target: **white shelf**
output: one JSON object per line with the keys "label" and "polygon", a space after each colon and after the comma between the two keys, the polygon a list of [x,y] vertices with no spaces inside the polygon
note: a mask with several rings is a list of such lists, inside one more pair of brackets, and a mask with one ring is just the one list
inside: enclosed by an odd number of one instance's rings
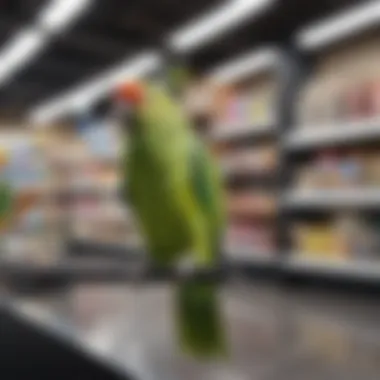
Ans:
{"label": "white shelf", "polygon": [[338,42],[342,42],[366,31],[372,27],[377,26],[380,20],[380,7],[378,1],[370,1],[368,2],[357,2],[359,4],[348,7],[341,11],[304,28],[296,37],[297,44],[303,49],[310,51],[318,51]]}
{"label": "white shelf", "polygon": [[380,188],[376,189],[360,189],[350,190],[346,189],[334,190],[315,190],[293,191],[286,194],[282,201],[283,206],[290,208],[306,208],[311,207],[326,208],[330,208],[346,206],[365,207],[376,207],[380,206]]}
{"label": "white shelf", "polygon": [[297,128],[285,138],[285,146],[289,149],[294,150],[311,148],[321,146],[339,144],[350,142],[355,142],[358,140],[364,140],[380,139],[380,117],[351,122],[331,124],[308,126]]}
{"label": "white shelf", "polygon": [[245,79],[253,77],[269,70],[274,70],[279,61],[279,55],[277,49],[272,48],[264,48],[259,50],[255,49],[244,54],[212,70],[208,77],[210,81],[221,84],[230,84],[238,82]]}
{"label": "white shelf", "polygon": [[256,252],[256,254],[253,249],[236,248],[230,248],[226,250],[225,255],[229,260],[233,261],[249,263],[262,266],[273,265],[278,261],[276,256],[273,254],[260,253]]}
{"label": "white shelf", "polygon": [[352,260],[348,261],[338,260],[328,260],[296,257],[300,255],[294,254],[293,257],[284,264],[286,269],[299,272],[330,275],[342,277],[352,277],[354,278],[380,280],[380,262],[360,261],[356,261]]}
{"label": "white shelf", "polygon": [[255,124],[253,123],[249,124],[239,123],[233,123],[229,124],[219,125],[215,127],[211,134],[211,140],[217,141],[221,141],[240,138],[245,137],[250,137],[254,136],[269,135],[275,133],[276,129],[275,127],[275,123],[269,121],[267,122],[259,123]]}

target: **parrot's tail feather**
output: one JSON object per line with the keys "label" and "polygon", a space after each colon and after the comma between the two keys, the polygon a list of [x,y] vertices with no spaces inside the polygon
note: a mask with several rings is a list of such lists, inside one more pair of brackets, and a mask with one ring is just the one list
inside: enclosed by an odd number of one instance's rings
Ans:
{"label": "parrot's tail feather", "polygon": [[227,353],[227,348],[225,336],[225,331],[222,320],[222,314],[220,308],[218,297],[218,288],[216,284],[209,283],[192,280],[181,283],[177,291],[177,320],[178,324],[180,341],[183,351],[193,356],[204,358],[225,357]]}

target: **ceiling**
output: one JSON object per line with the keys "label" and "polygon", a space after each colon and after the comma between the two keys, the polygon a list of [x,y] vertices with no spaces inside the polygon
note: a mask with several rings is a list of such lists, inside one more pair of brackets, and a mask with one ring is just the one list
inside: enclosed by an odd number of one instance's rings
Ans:
{"label": "ceiling", "polygon": [[[53,97],[100,72],[110,67],[143,48],[158,46],[167,34],[194,17],[201,14],[222,1],[218,0],[190,0],[186,1],[170,0],[94,0],[92,7],[64,33],[54,36],[46,48],[31,62],[13,77],[11,81],[0,87],[0,115],[6,118],[19,117],[36,105]],[[316,1],[298,0],[278,0],[276,5],[253,22],[244,24],[219,41],[203,48],[187,58],[193,67],[199,70],[205,70],[237,54],[255,46],[289,40],[300,27],[348,4],[359,2],[354,0],[320,0]],[[0,50],[11,36],[23,27],[32,25],[38,13],[49,0],[0,0]]]}

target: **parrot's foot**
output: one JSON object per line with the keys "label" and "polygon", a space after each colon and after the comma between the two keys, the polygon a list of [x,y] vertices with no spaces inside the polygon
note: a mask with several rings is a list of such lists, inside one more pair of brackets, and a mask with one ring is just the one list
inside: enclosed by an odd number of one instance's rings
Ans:
{"label": "parrot's foot", "polygon": [[187,255],[182,259],[180,261],[177,266],[177,270],[179,275],[182,277],[190,277],[196,272],[197,266],[192,258],[191,254]]}
{"label": "parrot's foot", "polygon": [[191,279],[196,278],[200,279],[202,278],[206,278],[213,275],[217,272],[216,268],[206,264],[202,264],[193,259],[194,255],[189,254],[180,260],[176,268],[177,269],[177,273],[181,278],[185,279]]}

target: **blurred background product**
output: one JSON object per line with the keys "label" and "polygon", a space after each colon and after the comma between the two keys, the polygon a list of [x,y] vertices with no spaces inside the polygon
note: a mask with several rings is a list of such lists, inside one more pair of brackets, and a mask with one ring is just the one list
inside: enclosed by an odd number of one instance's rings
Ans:
{"label": "blurred background product", "polygon": [[379,147],[364,147],[362,148],[328,149],[319,151],[311,156],[307,161],[302,163],[297,171],[297,175],[296,186],[301,189],[342,190],[370,188],[375,188],[379,186]]}
{"label": "blurred background product", "polygon": [[366,219],[359,215],[342,214],[335,217],[331,220],[315,222],[299,223],[293,227],[294,243],[297,252],[308,257],[314,257],[327,260],[331,259],[346,260],[368,260],[376,262],[379,258],[378,252],[379,248],[378,227],[378,220],[370,218]]}
{"label": "blurred background product", "polygon": [[378,36],[372,36],[338,48],[319,57],[312,80],[305,88],[302,94],[302,99],[299,105],[299,126],[310,127],[317,124],[339,124],[376,118],[380,117],[379,102],[379,75],[377,67],[377,63],[380,57],[377,47],[379,42]]}

